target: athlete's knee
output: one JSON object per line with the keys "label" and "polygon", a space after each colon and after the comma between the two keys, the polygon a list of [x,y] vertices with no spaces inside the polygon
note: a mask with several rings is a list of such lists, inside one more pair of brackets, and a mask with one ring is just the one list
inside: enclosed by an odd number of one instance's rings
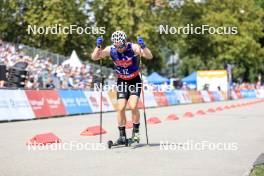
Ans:
{"label": "athlete's knee", "polygon": [[138,112],[138,108],[137,105],[131,105],[130,107],[132,112]]}
{"label": "athlete's knee", "polygon": [[125,112],[126,108],[126,105],[119,105],[117,110],[120,112]]}

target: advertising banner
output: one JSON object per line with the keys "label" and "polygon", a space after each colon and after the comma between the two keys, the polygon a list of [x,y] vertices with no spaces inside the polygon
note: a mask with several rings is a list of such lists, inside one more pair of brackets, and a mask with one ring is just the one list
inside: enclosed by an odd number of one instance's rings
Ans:
{"label": "advertising banner", "polygon": [[[145,107],[157,107],[158,105],[155,99],[153,92],[149,91],[144,91],[145,105]],[[141,95],[141,100],[143,103],[142,98],[142,92]]]}
{"label": "advertising banner", "polygon": [[170,105],[174,105],[179,104],[179,102],[177,98],[177,95],[175,91],[168,91],[170,92],[165,92],[166,97],[168,101],[169,106]]}
{"label": "advertising banner", "polygon": [[208,70],[204,71],[197,71],[197,90],[204,90],[205,87],[207,87],[209,91],[218,91],[219,89],[223,91],[227,91],[228,85],[228,79],[226,70]]}
{"label": "advertising banner", "polygon": [[240,92],[243,98],[256,98],[256,90],[241,90]]}
{"label": "advertising banner", "polygon": [[60,95],[62,99],[66,109],[69,114],[78,114],[91,113],[92,111],[92,110],[87,98],[83,92],[84,91],[78,90],[61,90],[60,93]]}
{"label": "advertising banner", "polygon": [[37,118],[49,117],[53,115],[51,113],[50,111],[48,103],[47,103],[42,95],[42,90],[26,90],[25,92],[29,102],[36,117]]}
{"label": "advertising banner", "polygon": [[214,95],[214,100],[217,101],[221,101],[222,99],[221,95],[219,91],[212,91],[213,97]]}
{"label": "advertising banner", "polygon": [[55,90],[41,90],[42,95],[44,99],[47,103],[48,104],[48,108],[51,114],[51,116],[62,116],[67,114],[66,110],[62,101],[57,91]]}
{"label": "advertising banner", "polygon": [[203,99],[201,93],[198,91],[188,91],[189,96],[191,97],[192,103],[199,103],[203,102]]}
{"label": "advertising banner", "polygon": [[179,99],[181,104],[193,103],[192,102],[191,97],[189,95],[187,91],[178,91]]}
{"label": "advertising banner", "polygon": [[168,106],[169,104],[166,96],[164,92],[153,92],[154,98],[155,96],[155,101],[157,102],[158,106]]}
{"label": "advertising banner", "polygon": [[[100,112],[100,98],[101,96],[100,91],[85,91],[84,93],[91,107],[93,113],[94,112]],[[106,112],[109,111],[113,111],[114,109],[114,107],[112,105],[111,99],[108,94],[108,92],[103,92],[102,95],[102,111]]]}
{"label": "advertising banner", "polygon": [[31,119],[35,118],[35,116],[33,112],[31,107],[24,90],[0,90],[0,97],[1,95],[0,104],[0,120],[18,120]]}

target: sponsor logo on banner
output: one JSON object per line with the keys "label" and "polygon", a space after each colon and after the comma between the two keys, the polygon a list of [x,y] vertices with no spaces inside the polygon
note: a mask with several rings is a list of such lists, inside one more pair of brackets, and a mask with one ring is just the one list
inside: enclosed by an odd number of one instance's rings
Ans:
{"label": "sponsor logo on banner", "polygon": [[59,93],[62,100],[65,108],[68,114],[72,115],[73,114],[80,114],[80,111],[74,97],[73,96],[72,90],[60,90]]}
{"label": "sponsor logo on banner", "polygon": [[51,109],[58,109],[61,104],[61,99],[59,98],[56,99],[48,98],[46,100],[49,105]]}
{"label": "sponsor logo on banner", "polygon": [[88,96],[89,100],[91,103],[93,107],[98,108],[100,106],[99,103],[98,101],[97,103],[97,99],[91,95],[92,96]]}
{"label": "sponsor logo on banner", "polygon": [[24,90],[0,90],[1,101],[0,102],[0,120],[16,120],[31,119],[35,118],[35,116],[30,105],[25,93]]}
{"label": "sponsor logo on banner", "polygon": [[51,112],[50,112],[48,103],[46,102],[44,97],[42,95],[42,91],[40,90],[26,90],[25,92],[31,106],[34,113],[36,117],[37,118],[48,117],[52,116]]}
{"label": "sponsor logo on banner", "polygon": [[48,108],[51,114],[51,116],[60,116],[65,115],[67,114],[65,108],[61,99],[57,91],[55,90],[41,90],[41,93],[48,105]]}
{"label": "sponsor logo on banner", "polygon": [[187,91],[179,91],[180,101],[181,104],[192,103],[191,97],[189,95]]}
{"label": "sponsor logo on banner", "polygon": [[177,98],[177,95],[175,91],[171,91],[169,92],[165,92],[165,94],[167,98],[169,105],[172,105],[179,104],[179,102]]}
{"label": "sponsor logo on banner", "polygon": [[92,111],[90,104],[88,101],[88,100],[83,91],[79,90],[60,90],[59,92],[62,100],[63,100],[64,105],[66,109],[69,114],[78,114],[87,113],[91,113]]}
{"label": "sponsor logo on banner", "polygon": [[256,90],[241,90],[240,92],[242,97],[245,98],[256,98]]}
{"label": "sponsor logo on banner", "polygon": [[42,96],[40,100],[31,100],[30,103],[34,108],[34,109],[38,109],[36,110],[40,109],[44,106],[44,102],[45,102],[43,97]]}

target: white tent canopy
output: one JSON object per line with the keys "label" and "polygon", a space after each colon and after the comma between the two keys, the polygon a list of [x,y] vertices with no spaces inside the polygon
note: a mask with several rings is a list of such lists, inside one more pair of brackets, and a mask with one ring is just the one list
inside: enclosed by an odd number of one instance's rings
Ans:
{"label": "white tent canopy", "polygon": [[79,58],[75,50],[73,50],[71,55],[69,59],[64,61],[62,64],[63,65],[67,65],[67,64],[74,68],[77,68],[75,67],[80,68],[82,65],[82,63]]}

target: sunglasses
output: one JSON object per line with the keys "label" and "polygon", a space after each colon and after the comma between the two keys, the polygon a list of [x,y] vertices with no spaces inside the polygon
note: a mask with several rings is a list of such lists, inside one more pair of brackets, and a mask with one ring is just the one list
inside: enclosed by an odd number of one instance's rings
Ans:
{"label": "sunglasses", "polygon": [[125,43],[119,46],[116,46],[115,44],[115,48],[120,49],[122,49],[126,47],[126,44]]}

